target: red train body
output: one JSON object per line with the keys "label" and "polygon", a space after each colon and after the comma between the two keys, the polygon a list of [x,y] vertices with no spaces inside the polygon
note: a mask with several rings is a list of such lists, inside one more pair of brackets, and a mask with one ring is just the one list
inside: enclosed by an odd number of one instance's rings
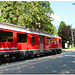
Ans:
{"label": "red train body", "polygon": [[51,52],[56,51],[60,52],[62,48],[62,39],[60,37],[44,33],[38,31],[38,32],[26,29],[23,27],[11,24],[4,23],[0,23],[0,56],[3,57],[5,55],[10,54],[8,55],[15,54],[17,55],[18,54],[22,56],[34,55],[43,53],[47,53]]}

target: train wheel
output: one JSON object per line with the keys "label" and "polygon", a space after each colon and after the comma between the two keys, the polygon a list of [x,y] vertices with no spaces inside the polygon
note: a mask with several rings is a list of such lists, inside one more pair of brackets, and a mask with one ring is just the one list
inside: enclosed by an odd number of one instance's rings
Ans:
{"label": "train wheel", "polygon": [[61,52],[62,54],[62,49]]}
{"label": "train wheel", "polygon": [[61,52],[62,54],[62,49]]}
{"label": "train wheel", "polygon": [[21,56],[18,54],[15,55],[15,60],[17,61],[21,60]]}
{"label": "train wheel", "polygon": [[57,54],[57,50],[55,50],[55,56]]}
{"label": "train wheel", "polygon": [[28,55],[28,58],[34,58],[34,55]]}
{"label": "train wheel", "polygon": [[57,51],[55,50],[53,50],[53,54],[56,55],[57,53]]}
{"label": "train wheel", "polygon": [[30,56],[32,57],[30,58],[34,58],[34,54]]}
{"label": "train wheel", "polygon": [[37,57],[37,54],[34,54],[34,57]]}
{"label": "train wheel", "polygon": [[62,53],[62,50],[59,50],[59,54]]}
{"label": "train wheel", "polygon": [[57,50],[57,54],[60,54],[61,53],[60,50]]}
{"label": "train wheel", "polygon": [[34,54],[34,57],[37,58],[41,55],[39,54]]}

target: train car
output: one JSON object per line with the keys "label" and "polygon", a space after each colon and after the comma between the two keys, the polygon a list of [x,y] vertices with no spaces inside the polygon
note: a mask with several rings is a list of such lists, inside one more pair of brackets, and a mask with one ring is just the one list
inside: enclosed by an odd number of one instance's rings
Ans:
{"label": "train car", "polygon": [[52,34],[47,33],[36,30],[34,30],[27,28],[27,29],[24,27],[12,24],[4,23],[0,23],[0,65],[2,61],[3,61],[4,57],[8,56],[11,57],[14,55],[15,55],[17,59],[21,57],[30,56],[32,56],[40,54],[44,54],[52,52],[55,53],[61,53],[62,49],[61,51],[62,47],[62,41],[61,37],[55,36]]}

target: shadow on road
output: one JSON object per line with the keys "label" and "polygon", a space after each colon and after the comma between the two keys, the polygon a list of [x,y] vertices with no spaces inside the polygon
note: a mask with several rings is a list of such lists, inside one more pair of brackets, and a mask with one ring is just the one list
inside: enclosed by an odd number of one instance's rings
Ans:
{"label": "shadow on road", "polygon": [[[29,62],[24,64],[19,64],[21,65],[14,66],[7,68],[6,68],[2,70],[0,70],[0,74],[1,73],[5,74],[3,73],[8,74],[75,74],[75,51],[70,51],[66,52],[63,52],[65,53],[55,55],[45,56],[44,55],[43,59],[41,55],[41,59],[33,62]],[[35,60],[37,59],[32,59]]]}

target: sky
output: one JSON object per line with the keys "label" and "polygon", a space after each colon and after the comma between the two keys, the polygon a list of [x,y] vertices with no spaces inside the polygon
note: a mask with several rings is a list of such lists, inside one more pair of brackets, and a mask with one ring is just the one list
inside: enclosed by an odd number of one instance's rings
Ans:
{"label": "sky", "polygon": [[53,24],[56,28],[58,30],[60,22],[63,21],[67,24],[65,25],[72,25],[72,28],[75,28],[75,5],[71,5],[74,3],[75,3],[75,1],[48,1],[50,2],[50,6],[52,9],[54,13],[54,15],[51,15],[54,19],[53,23],[52,21]]}

